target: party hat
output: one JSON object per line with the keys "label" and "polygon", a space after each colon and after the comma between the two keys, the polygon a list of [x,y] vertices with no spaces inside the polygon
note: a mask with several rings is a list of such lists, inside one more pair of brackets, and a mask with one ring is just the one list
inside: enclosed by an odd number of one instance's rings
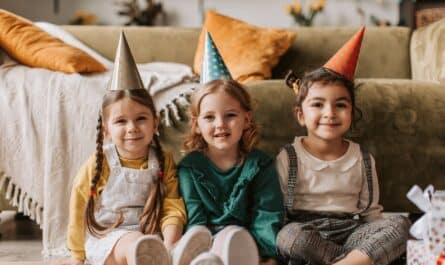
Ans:
{"label": "party hat", "polygon": [[201,72],[200,83],[206,83],[213,80],[218,79],[232,79],[232,78],[222,58],[211,37],[207,31],[206,36],[203,57],[202,71]]}
{"label": "party hat", "polygon": [[362,27],[350,40],[343,45],[343,47],[339,49],[335,55],[331,57],[331,59],[323,66],[337,73],[344,75],[348,79],[352,81],[354,77],[355,72],[361,45],[365,30],[365,27]]}
{"label": "party hat", "polygon": [[121,32],[118,47],[117,46],[115,61],[112,76],[108,84],[108,90],[123,90],[144,89],[144,86],[138,71],[136,64],[132,55],[125,36],[123,32]]}

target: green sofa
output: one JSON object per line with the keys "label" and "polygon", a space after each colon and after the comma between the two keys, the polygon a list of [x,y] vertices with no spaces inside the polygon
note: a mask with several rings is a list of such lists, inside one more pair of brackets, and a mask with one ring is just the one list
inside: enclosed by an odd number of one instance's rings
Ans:
{"label": "green sofa", "polygon": [[[437,61],[434,56],[442,58],[444,53],[435,43],[440,41],[445,29],[445,20],[441,20],[433,28],[422,29],[412,33],[410,29],[397,27],[381,28],[368,27],[364,38],[357,72],[357,101],[364,114],[363,119],[350,134],[350,138],[364,145],[374,154],[380,181],[381,201],[386,211],[406,212],[417,211],[404,195],[413,184],[424,186],[431,183],[444,190],[445,150],[445,84],[437,82],[443,77],[435,78],[430,74],[445,72],[443,64],[433,66],[432,62]],[[274,156],[285,143],[292,141],[294,136],[304,134],[304,130],[298,127],[292,115],[293,93],[284,84],[282,79],[288,70],[292,69],[300,75],[323,64],[358,29],[354,28],[296,28],[296,37],[293,45],[283,57],[273,71],[273,79],[251,83],[247,85],[256,103],[256,119],[261,126],[261,142],[259,147]],[[194,29],[162,27],[126,27],[125,31],[136,61],[140,63],[157,61],[176,62],[192,65],[200,30]],[[113,59],[121,27],[97,26],[64,26],[64,28],[86,44],[108,58]],[[179,147],[182,140],[180,136],[188,127],[186,122],[182,122],[173,127],[164,128],[163,136],[164,144],[175,153],[176,158],[180,159]],[[423,56],[422,49],[428,51],[427,56]],[[435,68],[428,71],[428,64]],[[414,81],[411,68],[415,70]],[[5,209],[4,204],[0,209]]]}
{"label": "green sofa", "polygon": [[[412,80],[411,69],[417,67],[416,61],[412,61],[410,47],[412,41],[421,42],[425,34],[416,34],[416,39],[412,40],[412,31],[407,28],[392,27],[384,28],[368,27],[363,42],[356,76],[357,90],[357,103],[363,112],[363,118],[350,133],[350,139],[365,145],[375,157],[380,181],[381,201],[386,211],[397,212],[414,212],[418,210],[404,196],[412,185],[417,184],[423,186],[433,184],[438,188],[444,189],[445,151],[445,84],[440,84],[434,80]],[[261,127],[261,142],[259,147],[274,156],[284,144],[292,141],[294,136],[304,134],[304,130],[297,126],[292,114],[293,92],[286,87],[282,79],[288,70],[292,69],[300,75],[307,71],[323,65],[338,48],[353,35],[357,28],[297,28],[295,42],[273,70],[273,79],[246,84],[256,104],[255,118]],[[125,29],[129,43],[137,62],[166,61],[182,63],[192,65],[200,29],[131,27]],[[112,60],[116,48],[120,27],[89,26],[67,26],[63,27],[89,46],[108,58]],[[188,129],[187,122],[180,122],[174,127],[163,128],[163,142],[180,160],[181,135]]]}

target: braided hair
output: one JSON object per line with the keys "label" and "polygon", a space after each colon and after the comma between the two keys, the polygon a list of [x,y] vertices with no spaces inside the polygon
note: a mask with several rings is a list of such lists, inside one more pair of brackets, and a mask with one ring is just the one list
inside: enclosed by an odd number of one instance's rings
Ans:
{"label": "braided hair", "polygon": [[[122,224],[124,219],[121,212],[115,222],[110,226],[104,226],[97,221],[94,214],[97,195],[97,186],[102,175],[104,159],[103,148],[103,124],[104,120],[103,113],[104,109],[111,104],[128,97],[136,102],[149,108],[155,119],[157,118],[157,113],[152,99],[149,93],[144,89],[127,90],[109,91],[104,97],[102,103],[101,111],[99,114],[98,123],[96,128],[97,132],[96,139],[96,163],[94,176],[91,182],[85,217],[86,225],[89,232],[94,236],[99,237],[103,237],[106,233]],[[155,151],[156,157],[159,162],[160,169],[158,173],[158,177],[152,186],[140,218],[139,226],[142,233],[147,234],[152,234],[160,231],[160,219],[162,207],[162,203],[165,196],[165,190],[163,180],[164,159],[163,150],[158,137],[155,133],[153,137],[153,144]]]}

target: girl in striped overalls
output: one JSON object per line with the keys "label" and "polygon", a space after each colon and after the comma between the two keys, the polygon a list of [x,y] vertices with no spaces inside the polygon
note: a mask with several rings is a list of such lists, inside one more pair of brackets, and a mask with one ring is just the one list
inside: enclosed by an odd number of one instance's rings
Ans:
{"label": "girl in striped overalls", "polygon": [[360,112],[355,105],[353,77],[364,28],[346,44],[342,50],[322,67],[305,75],[302,80],[297,80],[293,74],[287,76],[286,83],[294,89],[297,95],[296,100],[295,114],[299,124],[307,129],[307,136],[296,137],[294,143],[286,145],[277,157],[277,169],[279,173],[287,211],[287,223],[277,236],[277,247],[282,256],[292,264],[367,264],[382,265],[389,264],[405,251],[410,223],[407,218],[400,216],[393,216],[389,218],[382,218],[382,208],[379,204],[379,190],[374,158],[357,144],[342,137],[348,131],[353,121]]}

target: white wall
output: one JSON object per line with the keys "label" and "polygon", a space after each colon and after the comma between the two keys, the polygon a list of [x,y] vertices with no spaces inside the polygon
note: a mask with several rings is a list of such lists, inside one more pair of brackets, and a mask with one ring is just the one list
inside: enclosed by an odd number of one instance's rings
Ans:
{"label": "white wall", "polygon": [[67,23],[73,14],[73,10],[78,10],[78,0],[59,0],[61,1],[59,14],[54,14],[53,9],[53,0],[0,0],[0,8],[7,10],[24,17],[33,21],[48,21],[53,23],[62,24]]}
{"label": "white wall", "polygon": [[[162,2],[168,15],[168,25],[187,27],[197,27],[201,26],[202,16],[199,7],[200,1],[204,4],[204,10],[213,9],[223,14],[237,18],[258,26],[275,27],[289,27],[295,25],[289,15],[285,13],[285,5],[294,3],[293,0],[158,0]],[[91,12],[96,14],[101,24],[118,25],[125,23],[126,19],[117,15],[117,11],[121,8],[115,4],[118,0],[59,0],[60,10],[58,14],[53,13],[53,0],[0,0],[0,7],[18,14],[34,21],[43,20],[59,24],[66,24],[73,16],[76,11],[81,10]],[[327,5],[325,10],[315,20],[315,25],[348,26],[355,26],[363,24],[370,24],[369,15],[373,14],[396,25],[399,19],[398,10],[398,0],[326,0]],[[361,7],[365,12],[366,17],[362,19],[356,11],[357,7]],[[138,0],[144,6],[145,0]]]}

